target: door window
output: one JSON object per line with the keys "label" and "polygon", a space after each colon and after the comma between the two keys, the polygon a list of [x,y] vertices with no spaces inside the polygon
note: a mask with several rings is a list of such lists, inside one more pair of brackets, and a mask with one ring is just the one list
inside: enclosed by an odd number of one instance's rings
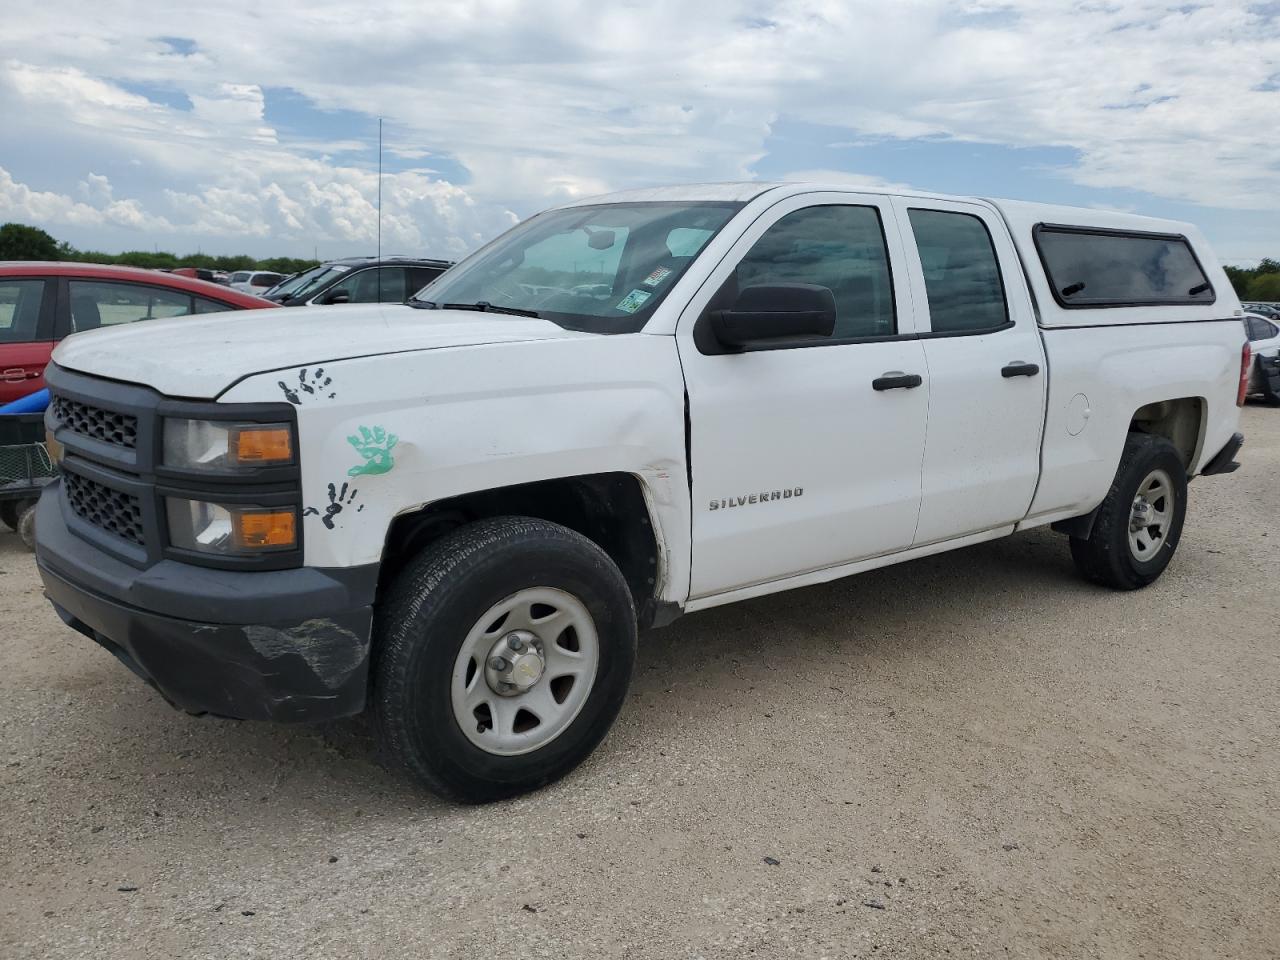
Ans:
{"label": "door window", "polygon": [[385,267],[378,270],[379,293],[378,298],[381,303],[403,303],[407,298],[405,272],[404,268],[389,268]]}
{"label": "door window", "polygon": [[875,207],[833,205],[805,208],[786,215],[761,236],[738,265],[728,285],[736,284],[729,302],[748,286],[790,283],[815,284],[832,290],[837,314],[833,336],[818,343],[894,335],[896,326],[892,281],[880,214]]}
{"label": "door window", "polygon": [[72,330],[76,332],[146,320],[188,315],[192,312],[192,298],[188,293],[138,284],[72,280],[68,283],[70,295]]}
{"label": "door window", "polygon": [[439,269],[423,268],[409,268],[407,272],[409,277],[408,288],[409,293],[413,294],[424,288],[436,279],[443,271]]}
{"label": "door window", "polygon": [[42,300],[45,282],[37,279],[0,280],[0,343],[29,343],[40,339],[39,332]]}
{"label": "door window", "polygon": [[1246,321],[1247,336],[1250,341],[1260,341],[1275,338],[1279,332],[1275,326],[1268,321],[1257,317],[1248,317]]}
{"label": "door window", "polygon": [[921,209],[909,209],[909,216],[923,271],[932,329],[936,333],[971,333],[998,329],[1009,323],[1007,303],[996,253],[987,227],[979,217],[970,214]]}
{"label": "door window", "polygon": [[223,302],[207,299],[200,297],[193,297],[194,305],[194,312],[197,314],[205,314],[229,311],[234,308],[230,305]]}
{"label": "door window", "polygon": [[374,269],[368,269],[357,272],[352,276],[341,283],[338,289],[346,289],[350,295],[349,303],[373,303],[378,301],[378,271]]}

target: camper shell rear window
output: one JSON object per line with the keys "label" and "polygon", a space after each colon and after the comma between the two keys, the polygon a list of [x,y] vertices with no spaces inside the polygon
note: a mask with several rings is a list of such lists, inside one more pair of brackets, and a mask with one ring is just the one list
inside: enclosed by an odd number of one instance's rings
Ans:
{"label": "camper shell rear window", "polygon": [[1036,247],[1057,304],[1067,309],[1200,304],[1213,304],[1217,296],[1185,235],[1152,233],[1041,223],[1032,230]]}

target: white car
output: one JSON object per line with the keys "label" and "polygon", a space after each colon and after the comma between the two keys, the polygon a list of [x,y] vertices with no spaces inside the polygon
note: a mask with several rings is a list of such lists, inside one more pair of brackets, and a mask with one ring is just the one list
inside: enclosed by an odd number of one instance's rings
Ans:
{"label": "white car", "polygon": [[1251,369],[1248,389],[1251,395],[1259,395],[1273,403],[1280,402],[1280,324],[1273,320],[1260,314],[1246,313],[1244,322],[1254,359]]}
{"label": "white car", "polygon": [[228,283],[231,288],[247,293],[261,295],[284,279],[284,275],[276,272],[266,271],[238,271],[231,274]]}
{"label": "white car", "polygon": [[1049,525],[1066,536],[1081,575],[1118,591],[1150,585],[1171,561],[1183,530],[1190,478],[1234,471],[1249,354],[1236,295],[1204,238],[1193,225],[1098,210],[815,185],[750,183],[658,188],[584,200],[527,219],[437,279],[414,308],[372,304],[278,312],[270,324],[226,314],[77,335],[58,346],[47,374],[61,478],[44,491],[37,519],[37,559],[47,595],[65,622],[109,649],[182,710],[251,719],[318,720],[370,710],[388,753],[425,786],[464,801],[489,801],[539,787],[567,773],[600,743],[625,700],[640,631],[687,613],[820,582]]}

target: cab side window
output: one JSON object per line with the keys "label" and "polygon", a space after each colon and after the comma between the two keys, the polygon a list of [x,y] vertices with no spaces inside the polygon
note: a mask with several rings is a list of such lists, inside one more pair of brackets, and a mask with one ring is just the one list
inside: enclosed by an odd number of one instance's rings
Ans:
{"label": "cab side window", "polygon": [[989,232],[981,219],[970,214],[911,208],[909,215],[923,270],[932,328],[934,333],[973,333],[998,329],[1009,323],[1007,303],[997,257]]}
{"label": "cab side window", "polygon": [[77,332],[138,321],[187,315],[192,312],[192,297],[188,294],[164,288],[128,283],[73,280],[68,281],[71,312],[72,332]]}
{"label": "cab side window", "polygon": [[739,264],[732,279],[739,292],[749,286],[794,283],[815,284],[832,290],[837,314],[834,333],[828,342],[893,335],[896,331],[896,319],[888,255],[879,212],[874,207],[835,205],[804,208],[784,216],[759,238]]}
{"label": "cab side window", "polygon": [[41,309],[45,286],[45,281],[37,279],[0,280],[0,343],[29,343],[41,339],[40,332]]}

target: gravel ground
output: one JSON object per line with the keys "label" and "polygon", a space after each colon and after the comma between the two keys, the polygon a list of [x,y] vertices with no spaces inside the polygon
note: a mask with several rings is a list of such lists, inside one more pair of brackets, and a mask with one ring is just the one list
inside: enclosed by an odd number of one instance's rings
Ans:
{"label": "gravel ground", "polygon": [[643,639],[634,690],[613,733],[592,759],[559,786],[488,808],[455,808],[424,795],[372,762],[369,729],[359,720],[309,729],[191,718],[172,710],[104,652],[62,626],[42,598],[31,558],[11,534],[0,535],[0,610],[10,627],[0,639],[0,949],[2,957],[842,957],[1280,957],[1280,656],[1275,625],[1280,537],[1274,524],[1280,411],[1248,407],[1242,471],[1196,482],[1179,556],[1155,587],[1121,596],[1075,579],[1063,539],[1044,531],[686,618]]}

